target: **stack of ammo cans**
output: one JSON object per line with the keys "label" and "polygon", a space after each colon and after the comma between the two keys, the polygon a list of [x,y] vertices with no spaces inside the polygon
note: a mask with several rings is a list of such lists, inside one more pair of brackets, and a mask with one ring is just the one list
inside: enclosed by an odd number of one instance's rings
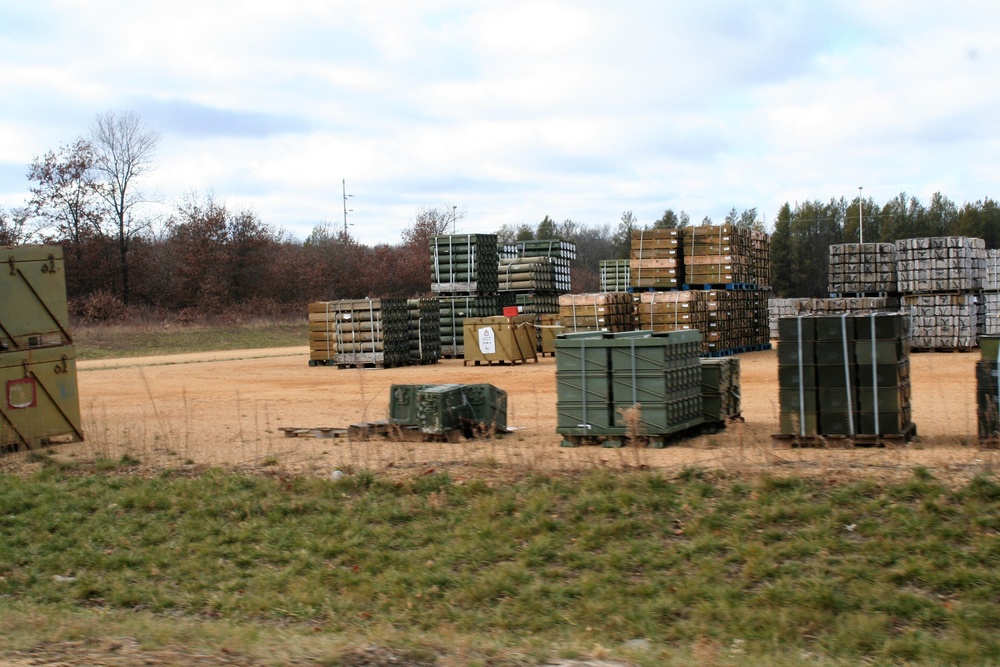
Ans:
{"label": "stack of ammo cans", "polygon": [[837,436],[850,438],[859,443],[909,439],[915,432],[912,420],[907,317],[899,314],[876,313],[866,316],[800,316],[779,319],[779,370],[780,435],[807,441],[811,438]]}

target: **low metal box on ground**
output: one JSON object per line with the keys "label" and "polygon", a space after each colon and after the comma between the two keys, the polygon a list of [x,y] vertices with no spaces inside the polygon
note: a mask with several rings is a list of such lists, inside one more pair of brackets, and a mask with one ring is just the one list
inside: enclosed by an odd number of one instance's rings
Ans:
{"label": "low metal box on ground", "polygon": [[507,431],[507,394],[491,384],[446,384],[442,385],[410,386],[415,389],[399,392],[400,397],[405,395],[407,401],[413,392],[416,396],[416,425],[424,434],[442,435],[459,430],[468,433],[474,430],[485,431]]}
{"label": "low metal box on ground", "polygon": [[34,447],[58,436],[73,441],[83,440],[77,383],[75,352],[73,346],[56,346],[19,352],[0,352],[0,384],[5,394],[0,405],[0,446]]}

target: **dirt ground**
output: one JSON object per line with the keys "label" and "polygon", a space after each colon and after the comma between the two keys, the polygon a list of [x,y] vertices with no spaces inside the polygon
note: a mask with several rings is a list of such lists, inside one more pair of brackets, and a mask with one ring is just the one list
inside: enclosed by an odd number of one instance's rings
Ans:
{"label": "dirt ground", "polygon": [[[743,422],[716,434],[687,439],[665,449],[580,447],[564,448],[556,431],[555,359],[514,366],[464,366],[462,360],[442,360],[439,364],[395,369],[342,370],[330,367],[308,367],[307,347],[287,348],[79,362],[79,385],[86,442],[59,446],[59,455],[78,460],[132,456],[152,468],[210,465],[277,468],[291,473],[327,475],[338,469],[347,472],[365,469],[403,475],[445,469],[453,476],[518,473],[527,470],[571,471],[598,468],[646,468],[678,471],[686,466],[827,472],[831,468],[891,475],[921,465],[961,480],[994,464],[995,454],[976,445],[975,383],[974,366],[979,353],[921,353],[912,355],[913,415],[920,438],[904,448],[832,450],[774,448],[770,435],[779,431],[776,358],[774,350],[741,355]],[[494,383],[509,394],[508,423],[520,430],[502,438],[447,444],[285,437],[281,427],[338,427],[387,417],[390,384],[400,383]]]}

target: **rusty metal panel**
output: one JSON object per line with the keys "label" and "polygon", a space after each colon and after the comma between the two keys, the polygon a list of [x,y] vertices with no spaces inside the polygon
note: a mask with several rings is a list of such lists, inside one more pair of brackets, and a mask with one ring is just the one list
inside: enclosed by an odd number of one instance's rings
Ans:
{"label": "rusty metal panel", "polygon": [[75,352],[73,346],[58,346],[25,351],[0,353],[0,447],[33,447],[58,437],[71,441],[83,440],[77,383]]}
{"label": "rusty metal panel", "polygon": [[45,346],[73,344],[68,321],[63,253],[61,246],[0,246],[0,353],[8,351],[22,351]]}

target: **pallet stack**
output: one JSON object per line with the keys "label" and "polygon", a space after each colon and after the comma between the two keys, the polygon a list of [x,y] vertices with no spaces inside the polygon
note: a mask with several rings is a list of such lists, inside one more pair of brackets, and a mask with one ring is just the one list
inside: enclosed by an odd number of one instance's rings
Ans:
{"label": "pallet stack", "polygon": [[850,243],[829,245],[829,273],[828,290],[831,295],[838,296],[874,296],[894,294],[898,292],[896,247],[894,243]]}
{"label": "pallet stack", "polygon": [[869,297],[852,296],[851,297],[813,298],[768,299],[769,330],[772,339],[778,339],[778,320],[782,317],[790,317],[809,314],[818,315],[837,315],[842,314],[865,315],[878,312],[898,312],[900,304],[899,298],[891,296]]}
{"label": "pallet stack", "polygon": [[980,340],[982,358],[976,363],[977,409],[978,434],[980,446],[988,448],[997,448],[1000,444],[1000,378],[998,378],[998,368],[1000,360],[1000,336],[987,336]]}
{"label": "pallet stack", "polygon": [[556,278],[555,269],[550,257],[518,257],[499,259],[498,274],[499,292],[556,293]]}
{"label": "pallet stack", "polygon": [[985,270],[983,289],[979,302],[978,332],[979,336],[985,336],[1000,335],[1000,250],[990,249],[986,251]]}
{"label": "pallet stack", "polygon": [[312,302],[308,306],[309,324],[310,366],[325,365],[335,365],[340,368],[357,367],[372,367],[385,368],[410,364],[409,323],[409,309],[405,299],[355,299],[347,300]]}
{"label": "pallet stack", "polygon": [[676,229],[654,229],[650,230],[636,230],[631,233],[631,243],[629,273],[629,285],[636,289],[652,289],[663,290],[677,288],[682,282],[683,265],[682,260],[683,246],[680,231]]}
{"label": "pallet stack", "polygon": [[566,293],[571,291],[571,264],[576,258],[576,245],[572,242],[559,239],[540,239],[519,242],[515,244],[518,258],[524,259],[537,258],[548,258],[554,274],[554,290],[558,293]]}
{"label": "pallet stack", "polygon": [[987,278],[987,261],[984,240],[964,237],[933,237],[927,238],[902,239],[896,242],[898,283],[904,310],[912,316],[912,345],[914,349],[968,350],[976,345],[980,317],[978,296]]}
{"label": "pallet stack", "polygon": [[916,429],[912,422],[909,364],[908,325],[906,315],[883,313],[864,316],[801,316],[779,320],[779,418],[781,434],[775,434],[775,439],[806,444],[818,444],[829,438],[846,438],[858,444],[878,444],[884,442],[904,442],[914,435]]}
{"label": "pallet stack", "polygon": [[431,261],[431,291],[441,295],[478,295],[495,294],[498,290],[498,266],[499,256],[496,236],[487,234],[466,234],[462,235],[444,235],[434,236],[430,241]]}
{"label": "pallet stack", "polygon": [[638,330],[661,332],[679,330],[695,330],[708,332],[708,314],[705,292],[700,290],[685,290],[683,291],[659,291],[643,292],[633,294],[639,299],[635,302],[638,318]]}
{"label": "pallet stack", "polygon": [[559,314],[559,295],[570,290],[571,282],[570,275],[571,263],[576,257],[576,247],[574,243],[557,239],[549,239],[518,242],[504,246],[501,260],[500,277],[501,296],[505,298],[504,306],[515,306],[517,315],[535,315],[536,351],[542,352],[543,340],[542,317]]}
{"label": "pallet stack", "polygon": [[707,290],[703,291],[707,314],[707,325],[703,332],[705,352],[711,356],[728,356],[734,351],[753,351],[769,347],[770,334],[767,316],[767,292],[760,290]]}
{"label": "pallet stack", "polygon": [[709,424],[720,425],[731,419],[739,417],[741,413],[740,384],[740,371],[739,358],[734,356],[703,359],[700,360],[702,374],[702,408],[704,423]]}
{"label": "pallet stack", "polygon": [[600,278],[600,288],[601,292],[626,292],[630,286],[630,260],[601,260],[599,264]]}
{"label": "pallet stack", "polygon": [[441,357],[446,358],[461,358],[464,354],[464,348],[463,339],[464,335],[463,322],[467,318],[485,317],[499,315],[502,311],[499,296],[494,295],[488,296],[443,296],[438,298],[439,314],[439,332],[441,348]]}
{"label": "pallet stack", "polygon": [[563,335],[556,341],[557,399],[557,432],[564,436],[563,447],[597,443],[607,446],[620,446],[631,438],[647,442],[650,446],[663,446],[667,438],[702,424],[702,374],[699,358],[701,348],[700,333],[696,331],[676,331],[667,333],[632,332],[617,334],[588,333]]}
{"label": "pallet stack", "polygon": [[743,286],[752,289],[759,289],[770,284],[770,269],[769,238],[766,233],[737,225],[724,224],[719,226],[709,225],[683,228],[683,255],[684,283],[694,289],[701,288]]}
{"label": "pallet stack", "polygon": [[627,332],[635,329],[635,317],[631,294],[622,292],[610,293],[564,294],[559,296],[559,321],[565,332],[569,333],[588,332],[601,332],[606,333]]}
{"label": "pallet stack", "polygon": [[418,364],[436,363],[441,355],[440,324],[440,307],[438,299],[408,299],[407,303],[408,313],[408,334],[410,359],[411,363]]}

